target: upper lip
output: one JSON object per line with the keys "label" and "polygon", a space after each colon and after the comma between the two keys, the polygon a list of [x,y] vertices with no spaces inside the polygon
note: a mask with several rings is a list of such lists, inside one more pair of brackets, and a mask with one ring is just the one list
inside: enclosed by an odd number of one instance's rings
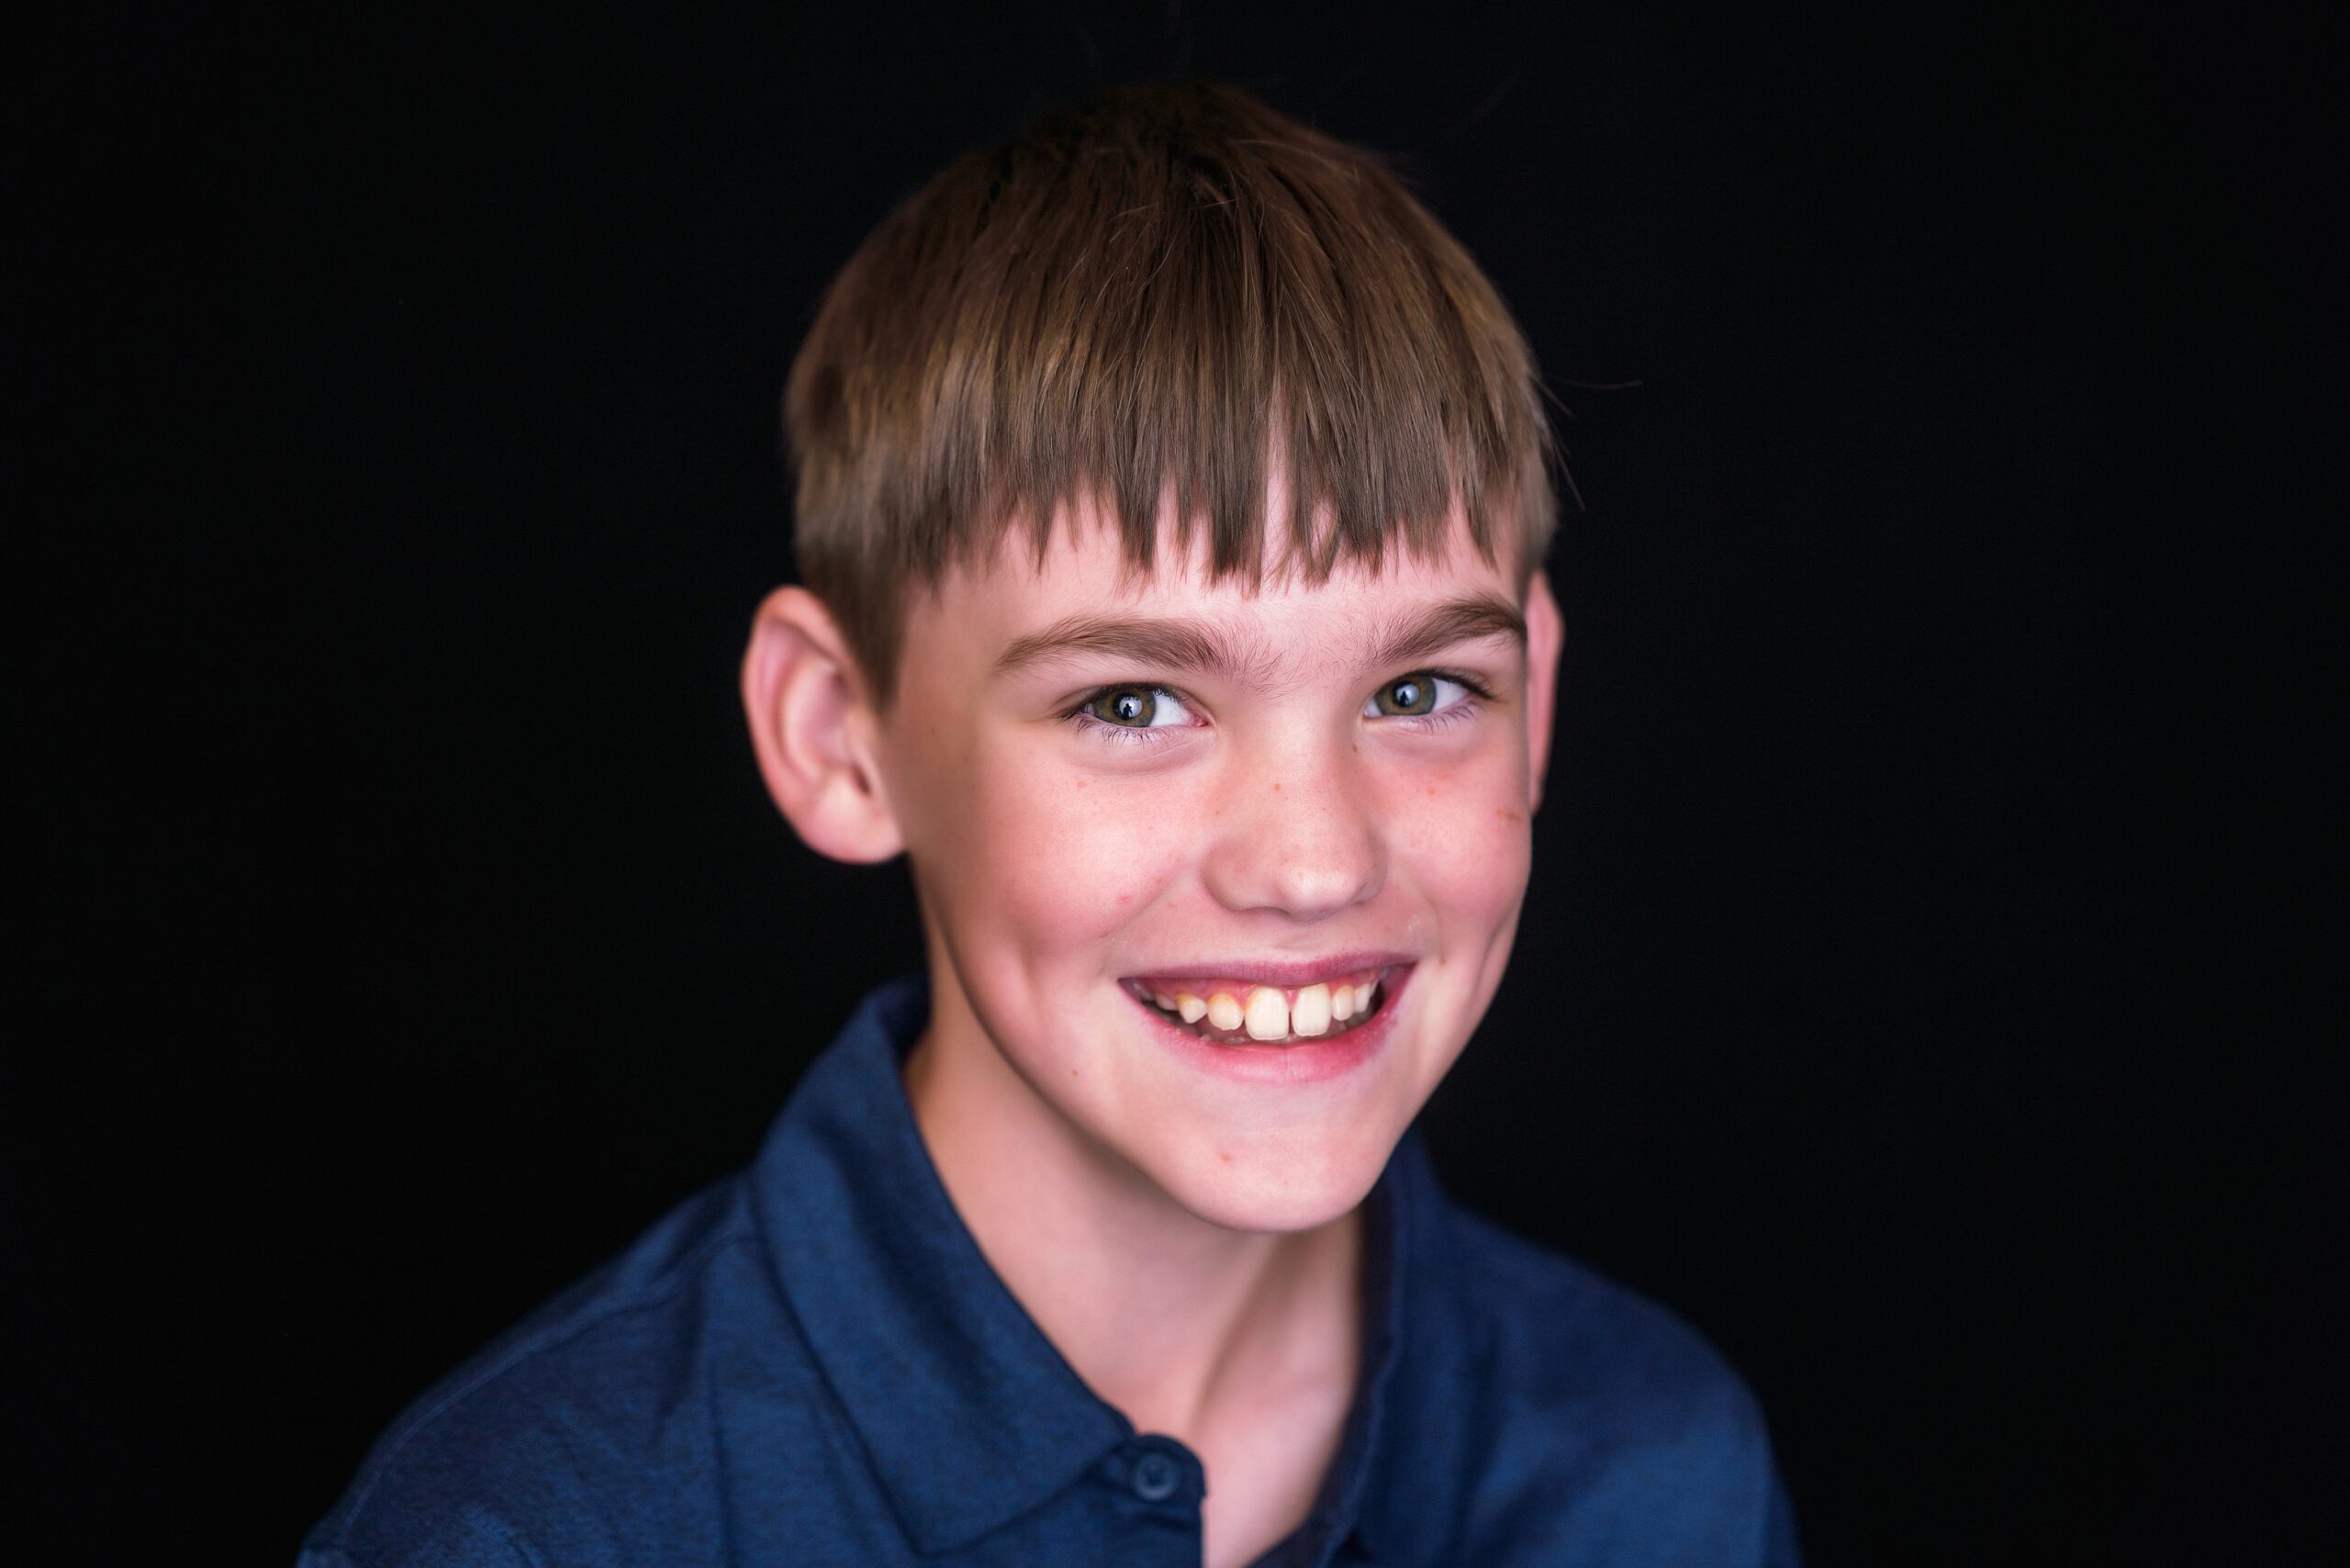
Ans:
{"label": "upper lip", "polygon": [[1414,955],[1384,950],[1360,950],[1291,960],[1239,959],[1216,963],[1185,963],[1163,968],[1156,967],[1136,970],[1127,978],[1169,982],[1234,980],[1277,988],[1299,987],[1336,977],[1416,962]]}

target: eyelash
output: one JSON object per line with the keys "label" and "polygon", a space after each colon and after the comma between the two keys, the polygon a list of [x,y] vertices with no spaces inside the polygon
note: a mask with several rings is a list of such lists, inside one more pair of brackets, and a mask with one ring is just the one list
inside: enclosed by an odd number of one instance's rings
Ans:
{"label": "eyelash", "polygon": [[[1158,738],[1162,732],[1194,726],[1134,727],[1110,724],[1092,716],[1084,710],[1111,692],[1138,688],[1185,700],[1177,689],[1147,682],[1122,682],[1097,687],[1084,694],[1062,717],[1083,733],[1094,734],[1112,744],[1151,745],[1164,744]],[[1415,675],[1431,677],[1459,685],[1468,695],[1448,708],[1427,715],[1382,715],[1388,722],[1408,726],[1427,734],[1471,718],[1478,709],[1493,700],[1492,691],[1483,683],[1464,672],[1439,667],[1407,671],[1385,684]]]}

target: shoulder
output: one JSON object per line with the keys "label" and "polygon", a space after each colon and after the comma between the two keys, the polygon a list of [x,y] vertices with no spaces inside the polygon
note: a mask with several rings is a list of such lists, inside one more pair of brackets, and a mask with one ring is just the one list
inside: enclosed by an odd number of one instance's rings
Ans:
{"label": "shoulder", "polygon": [[[1612,1541],[1610,1561],[1648,1562],[1650,1550],[1673,1560],[1785,1563],[1794,1560],[1791,1523],[1762,1410],[1745,1381],[1706,1338],[1671,1310],[1575,1261],[1457,1208],[1453,1213],[1458,1283],[1452,1294],[1478,1363],[1474,1372],[1488,1444],[1471,1515],[1472,1539],[1487,1539],[1494,1561],[1581,1561],[1540,1555],[1550,1545],[1566,1552],[1569,1542]],[[1548,1543],[1528,1558],[1529,1542]]]}
{"label": "shoulder", "polygon": [[1530,1404],[1568,1406],[1624,1439],[1668,1437],[1693,1432],[1727,1437],[1760,1425],[1759,1412],[1743,1380],[1707,1338],[1670,1309],[1560,1253],[1528,1241],[1476,1215],[1456,1210],[1465,1300],[1499,1372]]}
{"label": "shoulder", "polygon": [[763,1380],[779,1393],[797,1383],[789,1328],[744,1317],[775,1310],[755,1277],[765,1268],[737,1182],[726,1182],[678,1207],[613,1260],[562,1294],[423,1394],[382,1435],[341,1501],[310,1535],[303,1568],[370,1568],[388,1564],[627,1562],[641,1538],[696,1529],[690,1498],[651,1478],[708,1472],[712,1393],[739,1372],[727,1364],[756,1339]]}

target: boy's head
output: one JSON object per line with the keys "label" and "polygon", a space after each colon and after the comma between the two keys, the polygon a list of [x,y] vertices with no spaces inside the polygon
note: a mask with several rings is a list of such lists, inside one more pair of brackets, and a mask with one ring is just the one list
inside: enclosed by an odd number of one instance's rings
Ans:
{"label": "boy's head", "polygon": [[836,280],[793,371],[787,402],[805,589],[778,589],[760,612],[744,684],[763,773],[808,843],[842,859],[911,855],[931,960],[934,1010],[923,1053],[941,1103],[1032,1161],[1081,1165],[1238,1229],[1303,1229],[1353,1207],[1484,1011],[1513,938],[1548,740],[1560,622],[1539,566],[1553,521],[1548,434],[1531,357],[1502,303],[1465,253],[1376,162],[1226,87],[1158,86],[1100,95],[951,167],[883,223]]}

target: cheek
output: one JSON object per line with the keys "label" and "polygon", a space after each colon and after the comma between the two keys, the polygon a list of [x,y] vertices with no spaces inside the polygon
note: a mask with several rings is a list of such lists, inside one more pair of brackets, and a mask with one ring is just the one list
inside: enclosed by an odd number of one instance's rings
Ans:
{"label": "cheek", "polygon": [[1389,792],[1390,843],[1397,860],[1454,939],[1473,939],[1479,930],[1505,922],[1517,908],[1530,870],[1531,845],[1524,771],[1513,755],[1497,750],[1466,757],[1448,767],[1422,769],[1396,781]]}
{"label": "cheek", "polygon": [[931,857],[951,875],[963,939],[1016,954],[1022,968],[1062,959],[1091,967],[1101,947],[1147,910],[1181,855],[1153,823],[1163,820],[1158,810],[1143,811],[1121,780],[1059,770],[1033,752],[1007,747],[993,755],[982,749],[961,779],[937,846],[946,858]]}

